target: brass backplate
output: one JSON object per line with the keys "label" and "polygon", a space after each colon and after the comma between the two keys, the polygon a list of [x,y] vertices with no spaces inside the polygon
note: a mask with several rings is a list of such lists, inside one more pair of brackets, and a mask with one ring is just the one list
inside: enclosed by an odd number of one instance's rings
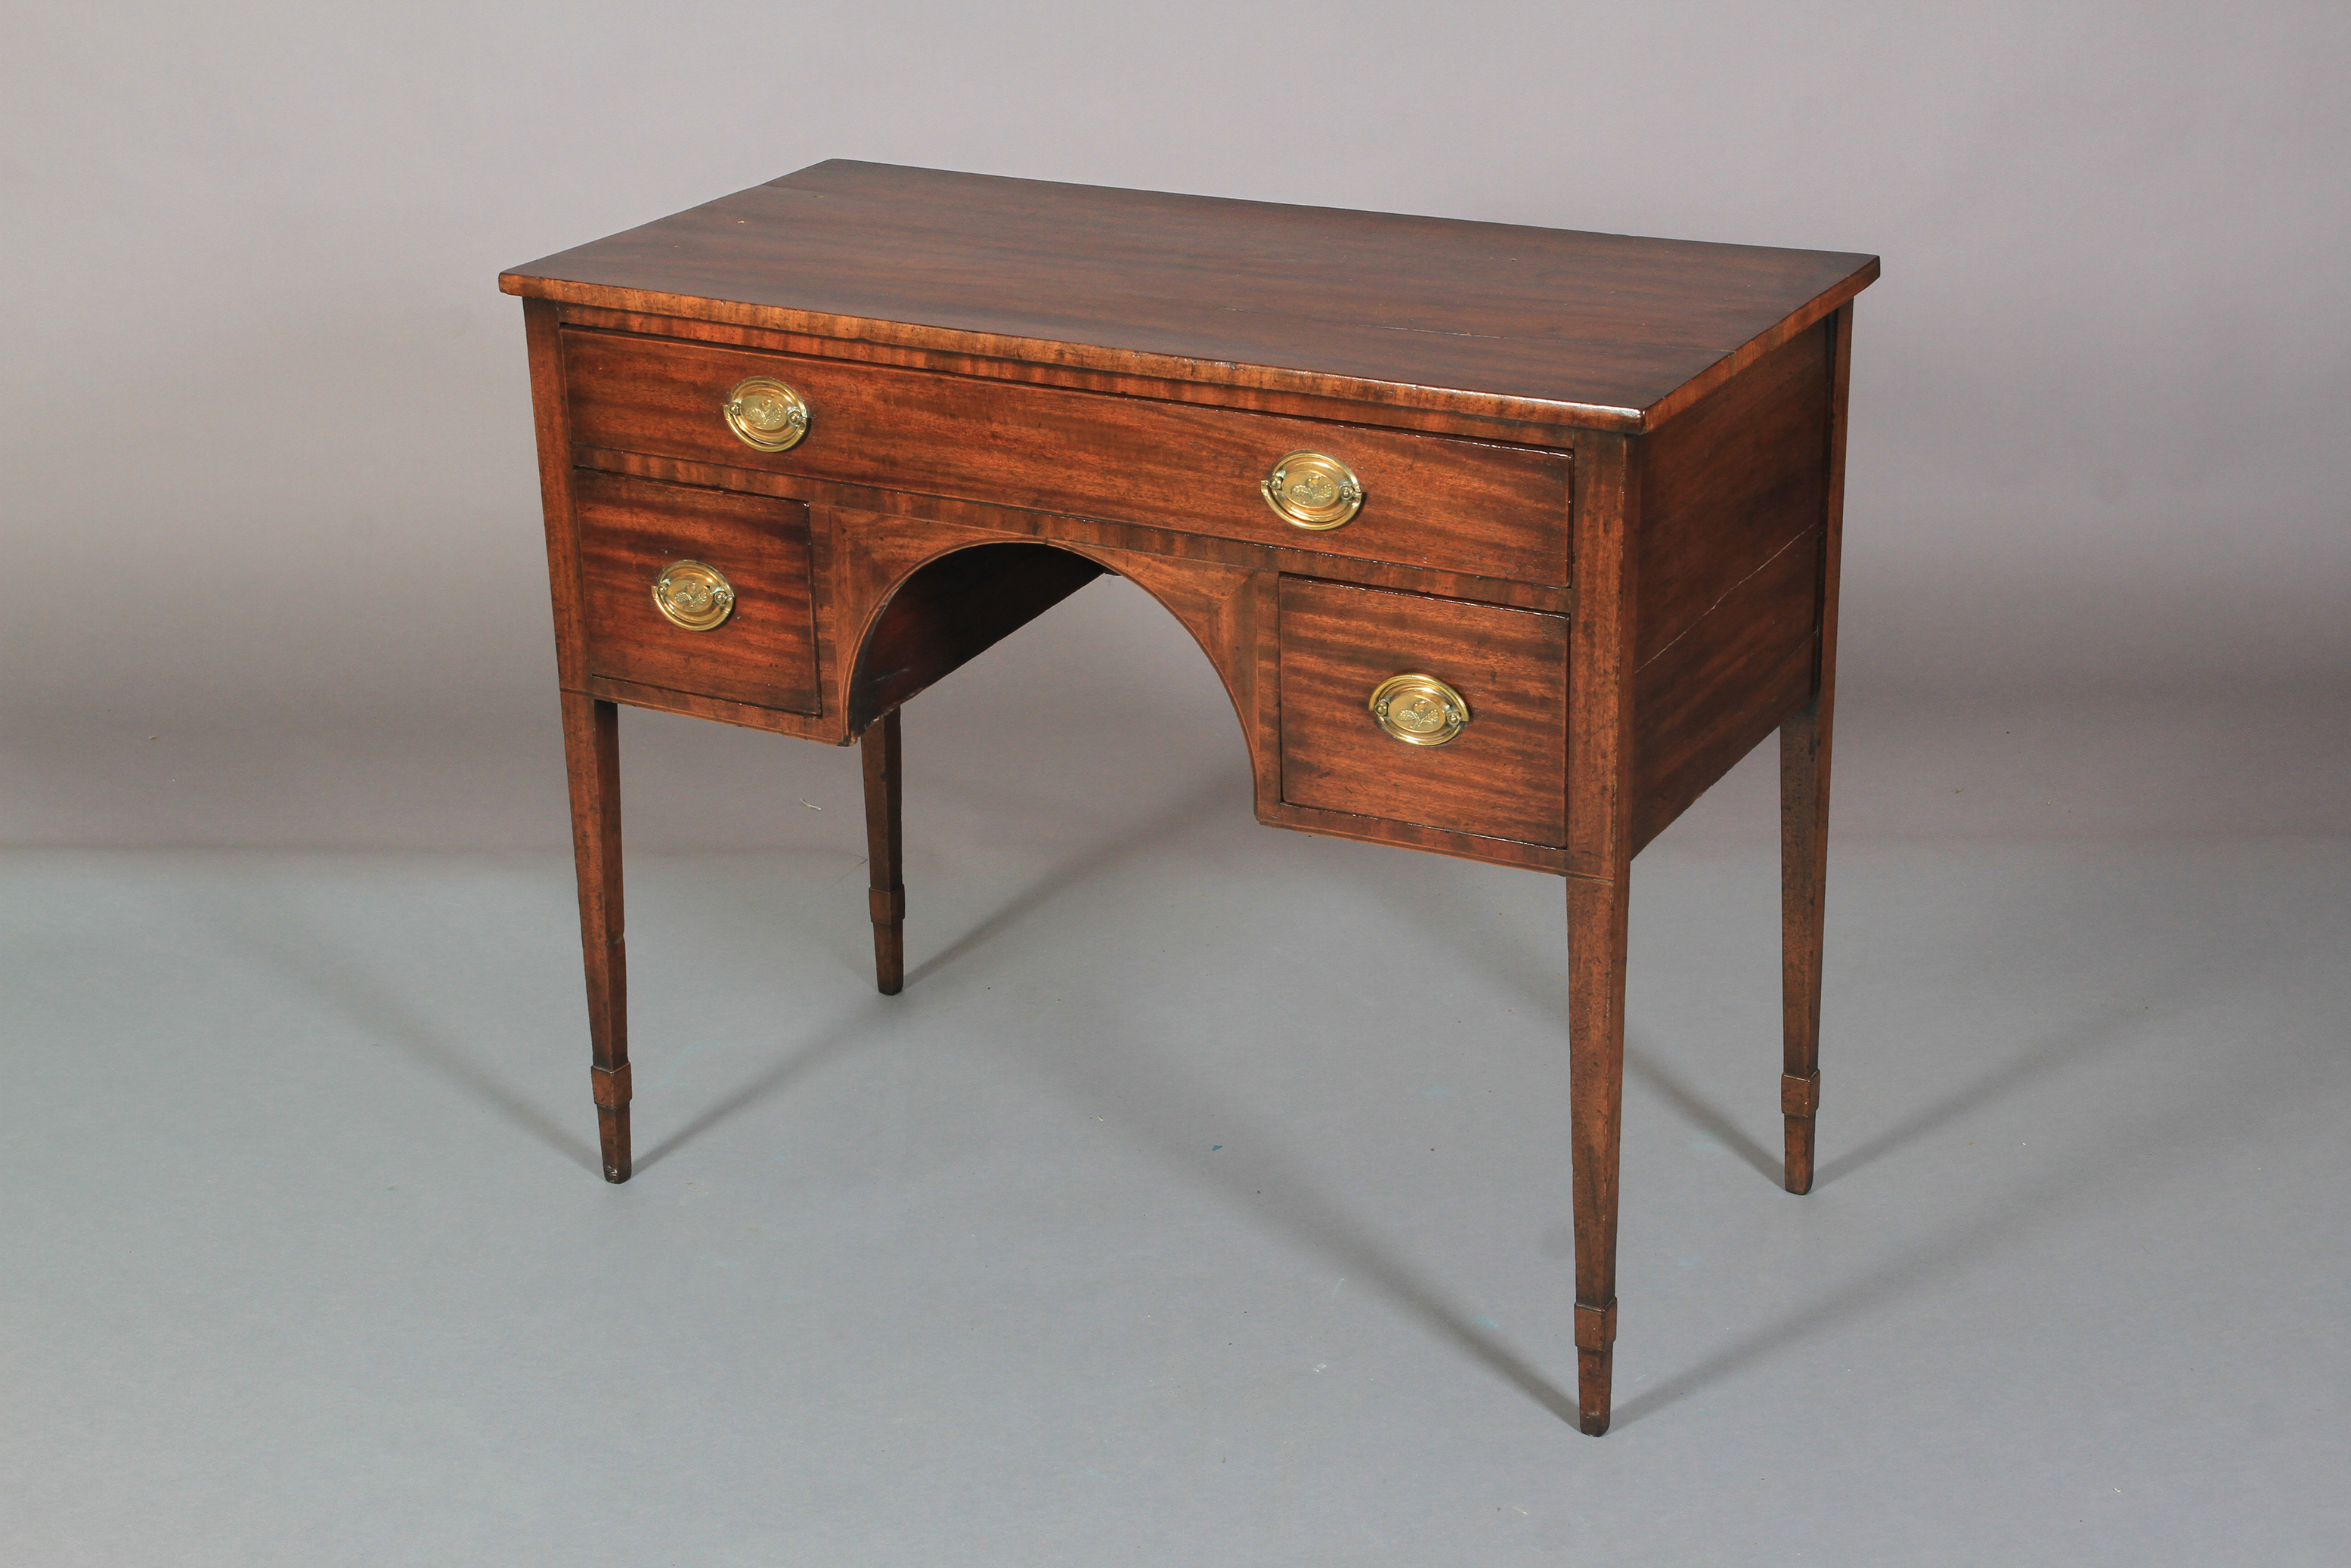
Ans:
{"label": "brass backplate", "polygon": [[808,432],[810,415],[807,403],[792,387],[774,378],[761,376],[746,379],[732,389],[721,406],[727,427],[746,444],[764,452],[779,452],[796,445]]}
{"label": "brass backplate", "polygon": [[1329,455],[1301,450],[1285,455],[1261,483],[1262,494],[1275,513],[1291,525],[1312,531],[1326,531],[1343,527],[1354,517],[1364,502],[1364,488],[1350,467]]}
{"label": "brass backplate", "polygon": [[1384,733],[1405,744],[1426,747],[1442,746],[1458,737],[1472,716],[1461,695],[1447,684],[1426,674],[1409,673],[1392,676],[1373,692],[1368,706],[1374,721]]}
{"label": "brass backplate", "polygon": [[689,631],[703,632],[716,629],[728,619],[736,604],[735,591],[723,574],[706,564],[689,559],[673,563],[663,570],[653,586],[653,600],[660,613],[674,624]]}

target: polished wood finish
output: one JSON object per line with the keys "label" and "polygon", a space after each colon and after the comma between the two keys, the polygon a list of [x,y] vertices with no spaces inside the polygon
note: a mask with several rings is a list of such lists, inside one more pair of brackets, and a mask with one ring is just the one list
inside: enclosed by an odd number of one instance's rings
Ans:
{"label": "polished wood finish", "polygon": [[868,843],[869,909],[873,930],[877,988],[884,995],[898,995],[904,985],[904,924],[906,904],[903,875],[902,769],[900,714],[894,707],[865,731],[860,744]]}
{"label": "polished wood finish", "polygon": [[850,727],[860,731],[873,715],[894,714],[898,706],[1103,573],[1102,565],[1064,550],[1028,542],[982,543],[931,559],[891,588],[866,636],[851,682],[846,705]]}
{"label": "polished wood finish", "polygon": [[562,707],[586,979],[591,1055],[591,1085],[598,1112],[603,1170],[608,1182],[625,1182],[632,1173],[629,1115],[632,1089],[629,1071],[616,706],[576,693],[565,692]]}
{"label": "polished wood finish", "polygon": [[[1775,728],[1782,740],[1785,1179],[1810,1186],[1819,1083],[1820,949],[1852,297],[1876,276],[1876,259],[1238,203],[831,162],[505,275],[525,300],[588,962],[594,1083],[611,1180],[629,1172],[614,704],[662,708],[862,749],[878,987],[904,984],[901,709],[926,688],[1105,572],[1133,580],[1186,626],[1223,682],[1249,752],[1257,813],[1265,823],[1551,872],[1567,884],[1569,1101],[1580,1426],[1603,1433],[1611,1415],[1629,885],[1634,855]],[[1275,461],[1297,448],[1330,453],[1363,478],[1364,507],[1343,528],[1312,534],[1276,518],[1257,486]],[[667,628],[650,604],[650,576],[674,553],[708,561],[737,582],[744,622],[734,638]],[[1378,730],[1365,706],[1379,681],[1413,671],[1461,692],[1473,719],[1447,746],[1407,747]],[[776,375],[810,401],[810,432],[789,452],[758,453],[726,430],[719,401],[751,374]]]}
{"label": "polished wood finish", "polygon": [[1228,387],[1289,391],[1408,408],[1447,406],[1499,417],[1623,431],[1654,428],[1855,295],[1876,277],[1876,257],[1677,241],[1124,191],[833,160],[504,275],[507,291],[570,303]]}
{"label": "polished wood finish", "polygon": [[1812,636],[1817,612],[1818,528],[1794,540],[1727,594],[1698,623],[1635,674],[1633,847],[1637,852],[1746,754],[1772,733],[1782,717],[1809,696],[1813,680]]}
{"label": "polished wood finish", "polygon": [[[579,555],[590,674],[752,706],[811,714],[820,711],[807,507],[794,503],[644,482],[582,470],[575,481]],[[716,568],[735,591],[735,608],[724,623],[707,630],[685,630],[664,618],[654,603],[653,586],[666,567],[690,559]]]}
{"label": "polished wood finish", "polygon": [[985,528],[997,537],[1028,537],[1079,549],[1091,547],[1322,577],[1565,614],[1573,606],[1573,588],[1333,555],[1309,549],[1317,537],[1301,532],[1295,545],[1255,543],[1162,527],[1009,507],[948,497],[906,495],[875,487],[803,478],[594,447],[579,447],[573,452],[579,466],[675,483],[781,497],[823,499],[881,516]]}
{"label": "polished wood finish", "polygon": [[937,372],[985,381],[1062,388],[1115,395],[1501,442],[1562,445],[1567,427],[1555,422],[1497,417],[1457,404],[1430,400],[1426,407],[1363,402],[1324,392],[1281,391],[1229,383],[1191,382],[1088,368],[1053,361],[1016,361],[952,350],[762,328],[725,320],[566,303],[559,310],[562,322],[583,329],[622,332]]}
{"label": "polished wood finish", "polygon": [[1798,536],[1823,526],[1830,391],[1825,326],[1813,328],[1761,359],[1753,369],[1639,444],[1644,507],[1635,548],[1642,568],[1635,634],[1636,665],[1646,665],[1685,637],[1739,586]]}
{"label": "polished wood finish", "polygon": [[556,309],[541,300],[525,300],[525,322],[537,432],[581,936],[590,1051],[590,1088],[598,1117],[601,1168],[608,1182],[625,1182],[632,1172],[629,1116],[633,1078],[629,1069],[616,705],[587,693],[586,653],[588,635],[581,599],[573,485]]}
{"label": "polished wood finish", "polygon": [[1812,643],[1819,617],[1818,542],[1824,519],[1831,390],[1826,323],[1796,336],[1641,445],[1643,515],[1635,540],[1641,586],[1635,628],[1636,689],[1635,851],[1646,843],[1810,695],[1813,678]]}
{"label": "polished wood finish", "polygon": [[[1566,651],[1568,623],[1564,617],[1286,577],[1280,584],[1280,682],[1282,800],[1288,803],[1548,846],[1565,844]],[[1383,733],[1369,712],[1368,698],[1384,680],[1406,672],[1432,674],[1460,693],[1473,716],[1457,737],[1440,746],[1409,745]]]}
{"label": "polished wood finish", "polygon": [[1597,442],[1583,468],[1591,497],[1578,511],[1575,554],[1590,567],[1568,643],[1570,746],[1576,766],[1568,771],[1569,824],[1567,881],[1570,1145],[1575,1239],[1575,1342],[1578,1353],[1580,1425],[1587,1436],[1605,1433],[1611,1410],[1629,876],[1632,845],[1635,645],[1638,554],[1631,548],[1642,517],[1639,462],[1630,442]]}
{"label": "polished wood finish", "polygon": [[[1561,454],[1299,420],[613,334],[567,330],[563,336],[576,440],[585,444],[929,495],[982,496],[1019,508],[1125,518],[1272,546],[1552,584],[1567,582],[1568,463]],[[1317,532],[1285,522],[1266,504],[1259,484],[1286,454],[1303,449],[1329,453],[1354,469],[1366,493],[1361,513],[1340,528]],[[808,435],[787,451],[762,453],[737,440],[718,413],[730,389],[750,376],[776,377],[798,392],[811,410]]]}
{"label": "polished wood finish", "polygon": [[1791,1193],[1806,1194],[1812,1186],[1821,1077],[1818,1061],[1826,884],[1827,828],[1836,660],[1836,622],[1840,584],[1843,497],[1854,311],[1849,302],[1831,319],[1831,401],[1823,526],[1818,551],[1817,627],[1810,644],[1813,670],[1811,699],[1787,717],[1780,730],[1782,883],[1784,1184]]}
{"label": "polished wood finish", "polygon": [[575,469],[559,340],[559,311],[549,302],[533,298],[523,302],[539,473],[559,689],[566,692],[584,691],[587,632],[581,610],[573,486]]}

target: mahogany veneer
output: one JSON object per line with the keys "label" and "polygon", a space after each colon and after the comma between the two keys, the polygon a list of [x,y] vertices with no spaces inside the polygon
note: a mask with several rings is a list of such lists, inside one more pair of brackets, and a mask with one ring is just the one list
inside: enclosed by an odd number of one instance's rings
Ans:
{"label": "mahogany veneer", "polygon": [[[1282,801],[1392,821],[1413,822],[1554,848],[1565,844],[1566,802],[1561,782],[1566,750],[1567,617],[1284,575],[1280,581],[1279,723]],[[1440,746],[1369,745],[1365,695],[1389,676],[1405,671],[1436,671],[1464,697],[1474,718],[1455,741]]]}
{"label": "mahogany veneer", "polygon": [[[1782,737],[1786,1186],[1809,1189],[1818,1097],[1817,1023],[1843,462],[1853,298],[1877,275],[1875,258],[1154,194],[834,161],[503,275],[500,287],[525,298],[579,867],[594,1088],[608,1179],[630,1176],[616,705],[667,709],[862,748],[878,986],[894,994],[904,975],[899,706],[1104,571],[1134,580],[1189,629],[1231,694],[1251,753],[1258,816],[1267,823],[1551,871],[1567,881],[1572,1149],[1581,1427],[1606,1430],[1613,1340],[1626,899],[1631,857],[1768,734]],[[1277,515],[1259,482],[1294,453],[1324,454],[1361,482],[1353,514],[1318,530]],[[1439,745],[1374,718],[1372,690],[1402,674],[1436,677],[1468,719]],[[747,378],[782,382],[806,403],[805,434],[781,451],[753,445],[721,413]],[[717,571],[733,593],[725,621],[700,630],[665,616],[655,586],[683,562]]]}
{"label": "mahogany veneer", "polygon": [[[596,675],[808,715],[820,712],[810,591],[809,508],[799,503],[642,482],[611,475],[582,473],[575,495],[578,558],[588,640],[587,666]],[[678,559],[723,559],[737,602],[727,622],[705,634],[684,634],[651,611],[650,588],[664,568]]]}

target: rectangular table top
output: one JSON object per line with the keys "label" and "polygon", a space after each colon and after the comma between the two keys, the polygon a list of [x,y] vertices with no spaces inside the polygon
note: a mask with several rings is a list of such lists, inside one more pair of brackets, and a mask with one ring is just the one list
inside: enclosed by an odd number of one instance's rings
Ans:
{"label": "rectangular table top", "polygon": [[1094,187],[834,160],[507,272],[500,287],[526,297],[1115,373],[1622,431],[1652,429],[1746,364],[1852,298],[1878,276],[1876,256],[1630,236]]}

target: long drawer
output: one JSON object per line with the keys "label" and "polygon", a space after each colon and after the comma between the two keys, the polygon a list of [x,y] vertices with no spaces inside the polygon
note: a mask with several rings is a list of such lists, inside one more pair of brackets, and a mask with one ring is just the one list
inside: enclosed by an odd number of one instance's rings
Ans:
{"label": "long drawer", "polygon": [[[1555,585],[1567,583],[1570,455],[1371,428],[579,329],[561,335],[574,444],[1159,526],[1346,557]],[[1309,528],[1287,520],[1269,503],[1263,484],[1284,460],[1302,452],[1327,455],[1359,481],[1360,507],[1336,527]],[[753,377],[784,382],[806,407],[805,434],[787,450],[761,450],[737,434],[724,411],[733,391]]]}

